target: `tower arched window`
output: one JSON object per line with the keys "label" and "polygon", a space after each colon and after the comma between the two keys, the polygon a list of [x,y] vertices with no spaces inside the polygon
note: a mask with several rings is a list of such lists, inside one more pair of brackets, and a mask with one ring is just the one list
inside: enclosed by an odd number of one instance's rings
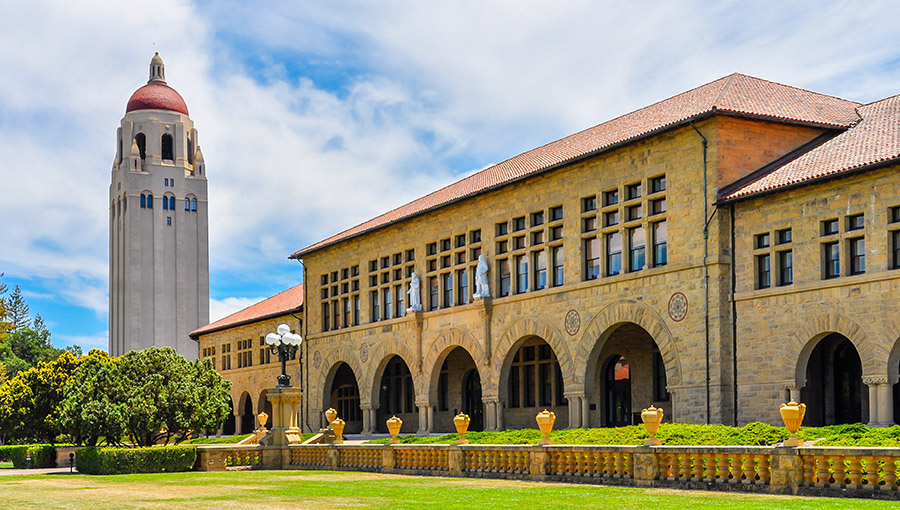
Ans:
{"label": "tower arched window", "polygon": [[169,210],[169,204],[168,197],[164,196],[162,200],[163,210]]}
{"label": "tower arched window", "polygon": [[196,198],[192,198],[191,201],[191,210],[192,212],[196,212],[197,210],[197,200]]}
{"label": "tower arched window", "polygon": [[153,207],[153,196],[152,194],[148,194],[147,197],[147,207],[148,209],[152,209]]}
{"label": "tower arched window", "polygon": [[187,198],[187,196],[184,200],[184,210],[186,211],[190,211],[190,198]]}
{"label": "tower arched window", "polygon": [[141,159],[144,160],[146,157],[146,137],[143,133],[139,133],[134,137],[138,147]]}
{"label": "tower arched window", "polygon": [[174,160],[173,142],[173,138],[171,134],[166,133],[162,135],[161,140],[161,149],[162,159],[170,161]]}
{"label": "tower arched window", "polygon": [[142,193],[140,197],[140,208],[146,208],[146,195]]}
{"label": "tower arched window", "polygon": [[174,196],[170,196],[168,199],[169,205],[169,209],[174,211],[175,209],[175,198]]}

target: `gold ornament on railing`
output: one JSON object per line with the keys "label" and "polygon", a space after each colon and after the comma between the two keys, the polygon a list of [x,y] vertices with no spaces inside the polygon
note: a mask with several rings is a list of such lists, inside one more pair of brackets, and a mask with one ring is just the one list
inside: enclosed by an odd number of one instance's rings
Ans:
{"label": "gold ornament on railing", "polygon": [[645,446],[659,446],[661,443],[655,436],[662,421],[664,412],[662,408],[656,408],[651,404],[650,408],[643,409],[641,413],[641,418],[647,431],[650,436],[644,443]]}
{"label": "gold ornament on railing", "polygon": [[802,424],[806,410],[806,405],[802,403],[799,404],[792,399],[788,404],[781,403],[780,412],[786,427],[791,434],[789,439],[784,442],[784,446],[801,446],[805,443],[798,438],[796,434]]}
{"label": "gold ornament on railing", "polygon": [[387,427],[392,437],[389,444],[399,444],[400,440],[396,437],[399,433],[403,423],[401,419],[395,416],[393,416],[386,421]]}
{"label": "gold ornament on railing", "polygon": [[262,412],[257,415],[259,426],[260,431],[265,431],[266,429],[266,424],[268,420],[269,416],[266,412]]}
{"label": "gold ornament on railing", "polygon": [[454,417],[453,421],[457,431],[460,436],[459,440],[455,441],[457,445],[469,444],[469,441],[465,439],[465,435],[468,429],[470,422],[470,418],[467,414],[460,413]]}
{"label": "gold ornament on railing", "polygon": [[545,409],[545,410],[537,414],[536,419],[539,428],[544,437],[539,443],[540,446],[554,444],[549,437],[554,425],[556,418],[556,414]]}
{"label": "gold ornament on railing", "polygon": [[329,424],[330,425],[335,435],[335,444],[343,444],[343,439],[342,435],[346,424],[345,421],[339,418],[337,418]]}
{"label": "gold ornament on railing", "polygon": [[333,408],[330,408],[325,411],[324,412],[326,419],[327,423],[330,424],[336,419],[338,415],[337,411]]}

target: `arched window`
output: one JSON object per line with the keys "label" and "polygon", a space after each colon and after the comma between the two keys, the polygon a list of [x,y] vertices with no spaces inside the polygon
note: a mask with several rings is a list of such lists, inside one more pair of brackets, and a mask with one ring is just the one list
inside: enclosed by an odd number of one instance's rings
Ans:
{"label": "arched window", "polygon": [[135,136],[135,140],[139,149],[141,159],[144,160],[146,156],[146,138],[143,133],[139,133]]}
{"label": "arched window", "polygon": [[190,211],[190,199],[186,197],[184,200],[184,210],[186,211]]}
{"label": "arched window", "polygon": [[174,196],[170,196],[169,199],[169,209],[174,211],[175,209],[175,198]]}
{"label": "arched window", "polygon": [[197,210],[197,200],[196,198],[192,198],[191,201],[191,211],[196,212]]}
{"label": "arched window", "polygon": [[153,207],[153,198],[152,194],[148,194],[147,197],[147,208],[152,209]]}
{"label": "arched window", "polygon": [[161,142],[161,149],[162,159],[170,161],[174,160],[173,153],[173,136],[167,133],[162,135]]}
{"label": "arched window", "polygon": [[145,194],[141,194],[140,199],[140,208],[146,208],[146,198],[147,198]]}
{"label": "arched window", "polygon": [[169,203],[168,198],[164,196],[162,200],[163,210],[168,210],[169,208]]}

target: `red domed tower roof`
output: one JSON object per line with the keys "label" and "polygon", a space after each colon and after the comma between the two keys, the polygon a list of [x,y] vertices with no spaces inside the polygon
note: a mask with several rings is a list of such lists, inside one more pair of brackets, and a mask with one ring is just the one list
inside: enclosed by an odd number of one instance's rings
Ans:
{"label": "red domed tower roof", "polygon": [[133,93],[127,104],[126,113],[137,110],[144,110],[153,109],[175,111],[189,116],[186,104],[180,94],[165,83],[164,65],[157,52],[150,62],[150,78],[147,84]]}

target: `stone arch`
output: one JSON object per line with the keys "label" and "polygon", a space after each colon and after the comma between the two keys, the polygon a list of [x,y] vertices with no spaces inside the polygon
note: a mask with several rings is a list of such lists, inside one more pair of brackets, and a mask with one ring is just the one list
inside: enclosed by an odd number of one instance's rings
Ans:
{"label": "stone arch", "polygon": [[485,379],[489,368],[489,361],[481,345],[469,331],[459,328],[453,328],[443,332],[431,345],[428,352],[424,357],[423,368],[423,379],[428,382],[425,394],[432,405],[436,402],[437,396],[438,379],[440,374],[440,368],[444,360],[454,348],[459,347],[466,351],[471,356],[480,375]]}
{"label": "stone arch", "polygon": [[820,341],[831,333],[838,333],[849,339],[856,349],[862,364],[862,377],[879,376],[885,376],[888,369],[887,362],[890,356],[888,347],[870,339],[862,327],[852,320],[838,313],[820,315],[804,321],[787,343],[787,360],[796,359],[796,365],[794,379],[798,388],[805,387],[807,367],[812,352]]}
{"label": "stone arch", "polygon": [[[314,370],[317,375],[316,393],[312,396],[313,398],[312,403],[319,402],[319,405],[324,406],[328,396],[329,391],[335,375],[341,363],[346,363],[352,370],[361,393],[360,397],[363,402],[362,388],[365,387],[361,383],[364,379],[365,373],[361,364],[355,353],[350,349],[344,346],[339,346],[334,348],[325,355],[320,366],[323,370]],[[328,407],[324,407],[318,412],[323,412]]]}
{"label": "stone arch", "polygon": [[888,341],[891,346],[887,361],[887,369],[888,381],[891,383],[895,382],[900,374],[900,323],[895,320],[889,320],[885,322],[884,335],[884,339]]}
{"label": "stone arch", "polygon": [[679,357],[673,336],[662,317],[646,304],[633,300],[622,300],[608,304],[596,313],[586,327],[579,341],[575,358],[580,365],[575,369],[576,384],[586,391],[586,376],[590,367],[596,367],[601,349],[612,332],[619,326],[626,323],[632,323],[644,329],[653,339],[659,349],[666,371],[666,376],[669,386],[681,385],[682,375]]}
{"label": "stone arch", "polygon": [[[375,410],[379,407],[380,392],[378,390],[385,368],[393,356],[399,356],[406,364],[412,377],[415,396],[414,400],[418,401],[420,395],[424,395],[426,390],[423,386],[421,367],[415,362],[417,358],[409,346],[393,339],[380,342],[373,352],[369,352],[369,360],[373,362],[377,360],[377,364],[369,365],[374,368],[368,373],[364,379],[366,383],[360,386],[360,402],[369,402]],[[368,392],[365,396],[363,391]]]}
{"label": "stone arch", "polygon": [[491,370],[487,373],[489,377],[482,379],[483,391],[485,396],[500,395],[505,389],[501,383],[507,376],[512,360],[513,354],[518,346],[528,338],[537,337],[547,342],[551,347],[556,355],[563,376],[564,384],[567,391],[575,382],[573,370],[573,363],[568,346],[559,330],[543,318],[535,316],[531,316],[518,319],[508,326],[496,345],[491,358]]}

